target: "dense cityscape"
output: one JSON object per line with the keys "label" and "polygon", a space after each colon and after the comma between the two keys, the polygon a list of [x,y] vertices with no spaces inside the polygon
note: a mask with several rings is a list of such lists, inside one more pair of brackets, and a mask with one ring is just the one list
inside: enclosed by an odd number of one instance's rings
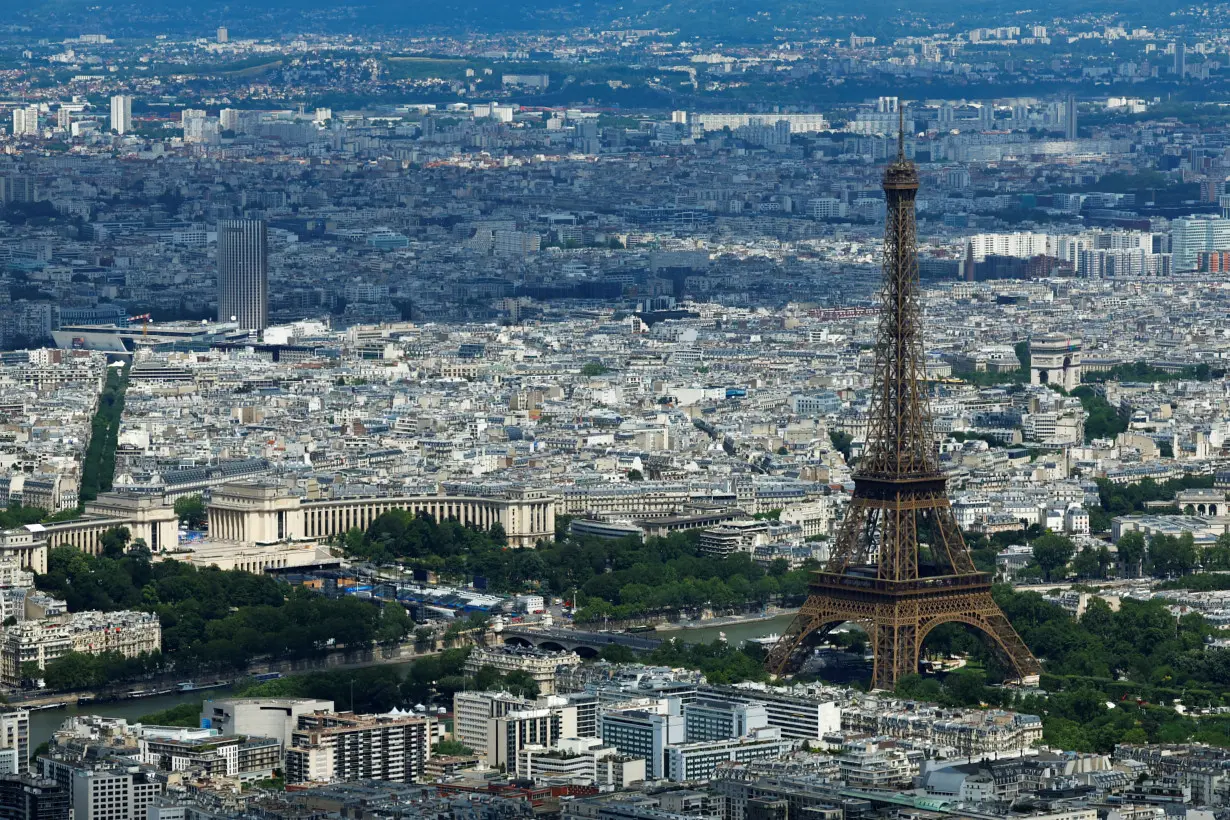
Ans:
{"label": "dense cityscape", "polygon": [[17,0],[0,25],[0,820],[942,820],[1230,820],[1230,84],[1228,6],[940,7],[664,4],[493,6],[477,0],[426,8],[273,1],[240,14],[223,4]]}

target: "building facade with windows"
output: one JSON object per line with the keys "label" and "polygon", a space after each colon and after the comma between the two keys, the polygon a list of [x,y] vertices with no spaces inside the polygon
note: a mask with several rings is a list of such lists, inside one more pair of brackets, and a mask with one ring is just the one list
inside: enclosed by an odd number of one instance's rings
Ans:
{"label": "building facade with windows", "polygon": [[399,782],[423,782],[425,763],[429,757],[433,721],[427,717],[394,715],[360,716],[349,713],[315,712],[299,716],[299,728],[292,734],[292,746],[286,752],[286,780],[291,783],[312,782],[337,782],[372,779]]}

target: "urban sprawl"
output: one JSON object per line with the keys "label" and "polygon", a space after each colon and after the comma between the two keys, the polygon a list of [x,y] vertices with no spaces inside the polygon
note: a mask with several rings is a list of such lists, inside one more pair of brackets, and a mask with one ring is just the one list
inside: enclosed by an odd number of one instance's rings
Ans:
{"label": "urban sprawl", "polygon": [[[1230,126],[1220,95],[1230,57],[1224,6],[1138,14],[977,10],[984,20],[783,12],[692,24],[670,5],[600,22],[561,8],[553,31],[405,31],[310,10],[284,24],[176,8],[150,20],[54,6],[42,20],[24,5],[0,27],[0,740],[0,820],[505,820],[1227,820],[1230,810]],[[881,607],[857,619],[823,616],[825,595]],[[978,614],[927,608],[958,587],[981,602]]]}

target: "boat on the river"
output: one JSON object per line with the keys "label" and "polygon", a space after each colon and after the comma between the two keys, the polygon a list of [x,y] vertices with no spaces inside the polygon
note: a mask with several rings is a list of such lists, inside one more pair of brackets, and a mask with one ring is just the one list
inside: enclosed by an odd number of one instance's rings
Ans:
{"label": "boat on the river", "polygon": [[177,687],[178,691],[182,693],[220,688],[228,685],[228,682],[217,682],[205,684],[197,684],[192,681],[186,681],[178,684]]}
{"label": "boat on the river", "polygon": [[48,703],[33,705],[25,708],[30,712],[65,708],[69,705],[69,701],[62,701],[60,702]]}
{"label": "boat on the river", "polygon": [[746,639],[751,643],[766,647],[771,647],[778,643],[781,637],[778,633],[773,633],[765,636]]}

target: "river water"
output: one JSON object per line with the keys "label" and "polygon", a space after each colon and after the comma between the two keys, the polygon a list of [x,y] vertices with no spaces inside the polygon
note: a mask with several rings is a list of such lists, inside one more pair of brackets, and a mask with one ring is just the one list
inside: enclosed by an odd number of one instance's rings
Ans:
{"label": "river water", "polygon": [[[30,715],[30,741],[32,749],[47,741],[68,717],[78,714],[91,714],[124,718],[131,723],[146,715],[166,710],[185,703],[199,703],[206,699],[228,697],[232,690],[230,686],[202,691],[169,694],[139,699],[105,703],[89,703],[77,707],[71,695],[64,698],[72,704],[65,708],[33,711]],[[711,643],[723,632],[732,646],[746,640],[783,632],[794,616],[790,613],[776,616],[766,620],[682,629],[661,630],[646,636],[667,639],[674,637],[689,643]]]}
{"label": "river water", "polygon": [[659,630],[646,636],[664,639],[673,637],[688,643],[710,643],[719,638],[720,634],[724,633],[728,642],[733,646],[747,640],[784,632],[794,617],[794,613],[790,612],[764,620],[680,629]]}
{"label": "river water", "polygon": [[130,723],[145,715],[165,710],[184,703],[199,703],[209,697],[225,697],[231,690],[230,686],[196,692],[176,693],[145,698],[104,703],[88,703],[78,707],[69,695],[65,698],[71,703],[67,708],[38,710],[30,713],[30,745],[31,750],[49,739],[65,720],[76,714],[93,714],[127,719]]}

